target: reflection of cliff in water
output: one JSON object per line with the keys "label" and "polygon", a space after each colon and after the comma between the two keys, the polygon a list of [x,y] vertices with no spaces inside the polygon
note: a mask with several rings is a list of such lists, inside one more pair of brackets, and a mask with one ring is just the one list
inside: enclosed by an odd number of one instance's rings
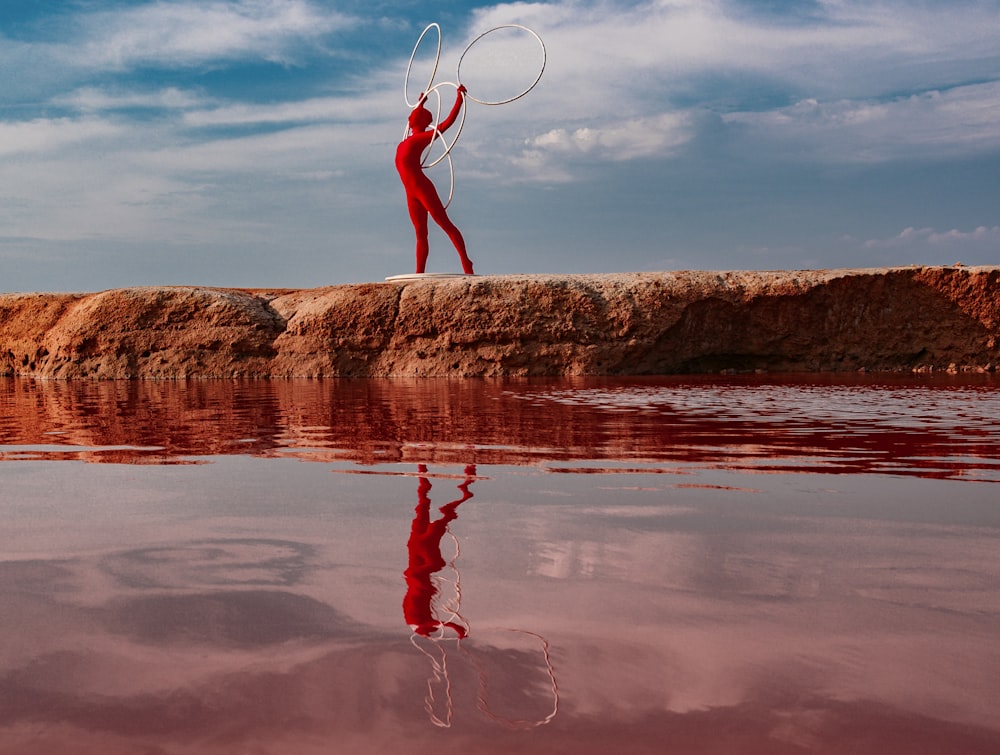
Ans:
{"label": "reflection of cliff in water", "polygon": [[[662,378],[578,378],[555,380],[387,380],[43,382],[0,378],[0,446],[45,446],[36,453],[98,461],[166,463],[185,457],[233,453],[298,455],[315,460],[363,463],[518,464],[571,460],[688,463],[766,470],[844,472],[872,471],[946,477],[972,469],[995,470],[1000,454],[1000,394],[991,375],[958,378],[861,376]],[[15,452],[0,448],[0,459]]]}

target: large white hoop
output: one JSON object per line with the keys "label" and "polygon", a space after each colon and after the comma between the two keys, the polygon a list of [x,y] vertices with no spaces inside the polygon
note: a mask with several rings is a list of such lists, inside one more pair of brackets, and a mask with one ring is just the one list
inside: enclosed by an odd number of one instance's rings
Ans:
{"label": "large white hoop", "polygon": [[466,48],[459,60],[456,72],[456,77],[459,83],[462,84],[461,73],[462,61],[475,44],[491,33],[504,29],[512,28],[522,30],[531,35],[539,44],[542,55],[541,67],[535,79],[525,90],[513,97],[502,100],[492,101],[479,99],[467,91],[466,97],[480,104],[487,105],[500,105],[510,103],[528,94],[539,82],[544,72],[547,60],[547,55],[544,43],[538,34],[528,27],[517,24],[508,24],[495,27],[484,32],[471,41]]}
{"label": "large white hoop", "polygon": [[415,103],[411,103],[408,97],[408,86],[413,63],[418,49],[424,37],[431,28],[436,28],[438,37],[436,54],[434,64],[427,84],[420,92],[425,93],[430,89],[437,71],[441,55],[442,39],[442,35],[440,27],[435,21],[426,26],[418,38],[415,44],[409,60],[406,75],[404,79],[404,100],[411,109],[416,107],[420,104],[419,101]]}

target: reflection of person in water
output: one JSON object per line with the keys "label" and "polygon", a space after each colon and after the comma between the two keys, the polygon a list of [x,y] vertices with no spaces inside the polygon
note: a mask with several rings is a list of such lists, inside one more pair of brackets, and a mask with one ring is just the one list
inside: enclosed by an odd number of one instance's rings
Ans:
{"label": "reflection of person in water", "polygon": [[[431,577],[447,565],[441,553],[441,541],[448,529],[450,522],[457,519],[457,506],[473,497],[469,487],[476,473],[475,467],[470,465],[465,470],[467,479],[457,487],[463,493],[461,497],[439,508],[442,517],[431,522],[429,492],[432,487],[427,477],[420,476],[418,486],[418,500],[407,546],[409,554],[408,568],[403,572],[408,587],[403,602],[404,618],[415,634],[425,636],[447,627],[455,631],[460,639],[467,635],[467,627],[455,621],[457,613],[448,621],[443,621],[437,614],[434,599],[439,592]],[[426,474],[426,465],[418,465],[419,473]]]}
{"label": "reflection of person in water", "polygon": [[[408,542],[408,567],[404,572],[407,588],[402,606],[405,619],[413,632],[409,641],[432,663],[423,705],[434,725],[446,728],[452,726],[453,700],[449,664],[449,646],[474,670],[480,682],[476,705],[487,718],[512,728],[531,728],[548,724],[558,712],[559,692],[546,638],[531,631],[516,629],[492,629],[492,638],[483,642],[483,632],[478,632],[480,646],[467,647],[470,626],[460,614],[461,593],[455,559],[447,563],[441,552],[441,542],[452,521],[456,519],[458,506],[473,497],[470,486],[476,477],[475,465],[465,467],[466,478],[458,487],[461,497],[439,508],[440,518],[431,521],[430,483],[425,465],[419,465],[418,500]],[[517,639],[536,644],[542,655],[544,676],[525,676],[523,681],[517,677],[532,674],[532,650],[516,650]],[[449,566],[455,573],[455,594],[450,602],[442,599],[438,585],[443,579],[434,575]],[[552,697],[552,710],[537,717],[528,712],[540,704],[547,705],[539,681],[548,678]],[[519,697],[522,701],[522,713],[502,714],[491,709],[491,697],[502,699],[504,708]],[[520,672],[513,676],[506,671],[514,663]],[[492,687],[501,690],[501,695],[490,694]],[[501,671],[491,684],[492,671]]]}

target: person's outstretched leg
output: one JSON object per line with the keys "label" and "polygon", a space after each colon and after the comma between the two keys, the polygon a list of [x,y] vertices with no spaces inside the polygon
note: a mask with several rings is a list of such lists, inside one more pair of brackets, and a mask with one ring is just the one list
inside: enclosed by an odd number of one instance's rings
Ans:
{"label": "person's outstretched leg", "polygon": [[451,221],[447,213],[443,206],[432,210],[432,216],[435,221],[442,229],[446,233],[458,252],[464,272],[470,275],[474,274],[473,264],[470,258],[468,257],[464,238],[459,230]]}

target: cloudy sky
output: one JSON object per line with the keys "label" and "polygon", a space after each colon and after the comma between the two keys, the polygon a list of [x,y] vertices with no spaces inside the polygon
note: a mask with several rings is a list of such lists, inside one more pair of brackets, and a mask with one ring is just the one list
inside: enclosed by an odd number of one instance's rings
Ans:
{"label": "cloudy sky", "polygon": [[[408,114],[403,84],[417,37],[430,21],[441,24],[443,42],[436,82],[461,80],[478,99],[503,99],[529,86],[542,57],[535,41],[515,31],[492,33],[462,54],[479,33],[503,24],[527,24],[543,38],[547,55],[543,78],[527,96],[501,107],[470,103],[461,136],[452,151],[456,187],[450,209],[480,273],[610,272],[685,269],[777,269],[1000,262],[1000,0],[580,0],[503,4],[369,0],[2,0],[0,24],[0,291],[92,291],[135,284],[302,287],[368,281],[412,271],[413,238],[392,156]],[[410,98],[429,77],[437,36],[431,31],[413,57]],[[434,232],[428,271],[459,272],[458,258],[442,234]],[[444,160],[430,174],[447,195],[450,175]],[[455,90],[441,87],[446,108]]]}

